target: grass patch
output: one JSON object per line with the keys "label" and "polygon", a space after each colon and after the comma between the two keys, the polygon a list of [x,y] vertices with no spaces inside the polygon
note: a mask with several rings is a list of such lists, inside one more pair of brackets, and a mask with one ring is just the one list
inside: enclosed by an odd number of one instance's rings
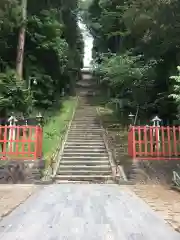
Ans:
{"label": "grass patch", "polygon": [[[52,156],[55,151],[62,141],[66,132],[69,122],[70,121],[75,107],[77,102],[77,97],[71,97],[66,99],[61,99],[61,101],[57,101],[56,105],[52,109],[45,112],[43,114],[45,121],[43,129],[43,154],[46,161],[46,166],[48,166],[50,162]],[[33,156],[30,152],[34,153],[35,149],[35,143],[27,143],[28,139],[35,140],[35,133],[36,127],[34,126],[26,131],[24,129],[20,136],[20,131],[17,130],[16,134],[19,136],[16,142],[5,145],[6,150],[5,150],[8,160],[23,160],[27,158],[33,158]],[[0,161],[0,166],[6,164],[5,160]],[[0,150],[0,157],[3,156],[1,148]],[[11,154],[8,153],[10,150]],[[17,155],[18,152],[18,157]]]}
{"label": "grass patch", "polygon": [[44,126],[43,131],[43,151],[44,157],[46,161],[46,166],[48,166],[50,162],[51,157],[56,149],[57,149],[58,145],[61,144],[67,129],[69,122],[70,121],[75,107],[77,102],[77,98],[73,97],[75,98],[71,98],[64,100],[59,110],[53,115],[52,114],[50,118]]}
{"label": "grass patch", "polygon": [[[45,121],[43,129],[43,153],[45,161],[45,167],[48,167],[51,162],[52,156],[55,152],[57,148],[62,142],[64,138],[70,120],[71,120],[73,112],[77,102],[77,97],[71,97],[60,101],[60,105],[57,101],[56,107],[54,107],[50,110],[47,110],[43,115]],[[34,152],[35,148],[34,143],[23,143],[23,139],[30,139],[35,140],[35,125],[34,128],[27,132],[23,132],[23,136],[19,136],[19,140],[13,144],[6,145],[6,152],[13,151],[20,152],[17,157],[17,153],[13,155],[14,154],[8,154],[6,155],[9,161],[14,159],[19,160],[23,160],[27,157],[26,159],[34,157],[28,152]],[[6,165],[9,162],[0,159],[0,166]],[[0,156],[2,158],[2,152]],[[0,152],[2,151],[0,148]]]}

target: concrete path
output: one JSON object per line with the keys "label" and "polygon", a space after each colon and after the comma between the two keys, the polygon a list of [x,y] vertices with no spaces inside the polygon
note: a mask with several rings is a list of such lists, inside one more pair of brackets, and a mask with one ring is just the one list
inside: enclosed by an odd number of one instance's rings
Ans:
{"label": "concrete path", "polygon": [[0,239],[7,240],[66,240],[108,240],[157,240],[180,240],[180,234],[171,229],[156,213],[152,211],[148,205],[127,189],[116,185],[67,184],[55,185],[47,186],[30,197],[25,203],[21,205],[8,216],[3,219],[0,223]]}

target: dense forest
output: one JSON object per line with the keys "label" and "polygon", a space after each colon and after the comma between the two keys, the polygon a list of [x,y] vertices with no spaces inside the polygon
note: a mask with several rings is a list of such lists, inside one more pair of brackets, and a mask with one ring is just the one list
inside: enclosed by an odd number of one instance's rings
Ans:
{"label": "dense forest", "polygon": [[180,61],[180,40],[179,36],[180,30],[180,0],[88,0],[81,3],[82,16],[90,32],[94,39],[94,44],[93,53],[95,74],[99,76],[101,83],[109,92],[110,101],[120,101],[122,106],[135,113],[136,109],[139,108],[140,115],[148,119],[157,113],[164,120],[171,120],[176,118],[180,111],[179,107],[180,103],[180,81],[178,65]]}
{"label": "dense forest", "polygon": [[[17,113],[30,114],[34,108],[39,109],[45,109],[52,107],[63,91],[70,95],[74,95],[74,84],[77,79],[82,64],[83,54],[83,42],[81,33],[78,24],[78,0],[42,0],[38,2],[35,0],[1,0],[0,3],[0,105],[1,117],[5,116],[12,111]],[[23,65],[22,74],[19,74],[17,58],[23,56]],[[19,41],[23,41],[22,37],[25,39],[24,46],[24,51],[18,45]],[[23,30],[25,33],[23,36]]]}
{"label": "dense forest", "polygon": [[[180,27],[180,2],[176,0],[100,0],[88,0],[84,1],[72,0],[42,0],[39,5],[36,0],[1,0],[0,7],[0,111],[3,116],[12,111],[28,114],[35,108],[41,108],[46,109],[52,106],[57,100],[64,89],[67,94],[73,95],[75,83],[79,75],[83,57],[83,42],[81,33],[78,26],[79,2],[83,19],[94,39],[93,53],[95,74],[99,76],[101,84],[108,91],[109,101],[119,102],[121,106],[135,113],[139,108],[139,114],[149,119],[152,115],[157,114],[165,120],[173,120],[180,114],[180,81],[179,72],[180,40],[179,35]],[[18,73],[17,60],[19,52],[18,45],[21,28],[25,28],[25,38],[23,60],[23,71],[22,75]],[[26,1],[27,6],[25,19],[23,5]]]}

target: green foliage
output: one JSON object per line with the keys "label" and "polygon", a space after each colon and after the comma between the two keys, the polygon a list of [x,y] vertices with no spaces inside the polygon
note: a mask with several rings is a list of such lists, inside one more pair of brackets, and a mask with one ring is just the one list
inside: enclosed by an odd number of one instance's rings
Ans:
{"label": "green foliage", "polygon": [[16,111],[17,109],[22,112],[26,113],[30,110],[29,107],[31,106],[31,102],[32,100],[27,89],[25,88],[25,84],[18,78],[15,71],[11,70],[8,70],[4,73],[0,73],[0,109],[4,109],[5,108],[10,111]]}
{"label": "green foliage", "polygon": [[55,115],[53,111],[49,111],[45,113],[49,116],[48,121],[45,125],[43,131],[43,150],[44,156],[47,161],[46,160],[47,165],[49,164],[52,157],[52,155],[56,150],[59,145],[63,140],[68,126],[68,122],[71,120],[73,112],[77,102],[77,98],[67,98],[69,99],[65,99],[60,109],[58,108]]}
{"label": "green foliage", "polygon": [[[133,86],[133,92],[127,96],[131,100],[131,94],[138,96],[145,91],[147,93],[141,95],[141,109],[147,109],[147,115],[151,115],[155,113],[166,119],[173,118],[176,113],[176,101],[168,97],[172,93],[173,83],[169,81],[169,77],[176,71],[176,67],[179,63],[180,43],[179,35],[180,17],[180,2],[177,0],[169,0],[165,1],[157,0],[130,0],[126,1],[122,0],[92,0],[88,6],[84,7],[84,12],[82,15],[87,26],[94,38],[93,54],[96,65],[100,64],[99,68],[103,68],[99,73],[104,79],[104,64],[108,68],[112,78],[111,83],[107,86],[115,89],[123,79],[124,86]],[[122,95],[124,91],[120,87],[118,95]],[[107,58],[102,57],[102,53],[108,55]],[[140,60],[136,60],[140,55]],[[136,100],[136,105],[140,100]],[[131,51],[131,56],[128,55]]]}
{"label": "green foliage", "polygon": [[125,53],[120,55],[112,54],[106,55],[101,57],[101,65],[100,63],[94,72],[99,75],[101,80],[101,83],[105,83],[107,87],[111,90],[112,97],[119,98],[127,98],[128,96],[129,101],[129,105],[135,107],[138,105],[142,107],[142,108],[146,107],[150,100],[147,95],[149,90],[153,87],[154,81],[153,82],[154,69],[156,62],[152,60],[144,64],[143,60],[143,56],[139,55],[135,56],[130,52]]}
{"label": "green foliage", "polygon": [[[0,78],[1,86],[3,86],[3,90],[1,89],[0,111],[5,108],[9,111],[12,109],[24,113],[34,106],[34,107],[46,109],[52,106],[60,96],[63,87],[68,95],[72,93],[75,83],[77,74],[82,66],[83,52],[83,45],[82,36],[78,24],[78,1],[60,1],[56,0],[48,1],[42,0],[38,5],[36,0],[28,0],[26,30],[26,36],[24,58],[24,78],[23,83],[15,77],[15,73],[18,38],[19,29],[22,24],[22,12],[21,5],[19,0],[2,0],[0,3],[0,67],[1,71]],[[29,82],[32,77],[38,83],[34,86],[33,81]],[[68,85],[70,85],[70,91],[68,91]],[[31,92],[27,90],[30,86]]]}
{"label": "green foliage", "polygon": [[63,32],[63,25],[60,24],[57,19],[58,12],[54,9],[49,10],[51,11],[44,10],[39,13],[39,16],[30,16],[29,19],[27,29],[27,41],[26,52],[27,52],[25,60],[26,62],[26,67],[27,77],[32,76],[36,78],[38,84],[31,87],[34,91],[35,103],[38,107],[46,107],[51,106],[56,97],[60,95],[61,89],[64,84],[61,78],[62,78],[67,66],[68,62],[67,56],[68,52],[68,44],[62,36]]}
{"label": "green foliage", "polygon": [[177,69],[178,71],[178,75],[176,76],[171,76],[170,79],[173,80],[174,80],[173,88],[173,92],[169,95],[169,97],[174,99],[176,101],[178,108],[178,114],[179,114],[178,116],[180,117],[180,68],[178,65]]}

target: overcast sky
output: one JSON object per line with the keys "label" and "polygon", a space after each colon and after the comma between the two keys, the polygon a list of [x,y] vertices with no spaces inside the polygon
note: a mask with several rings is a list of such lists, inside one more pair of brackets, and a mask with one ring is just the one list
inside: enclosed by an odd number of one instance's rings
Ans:
{"label": "overcast sky", "polygon": [[79,26],[81,29],[83,34],[84,44],[85,42],[84,57],[84,67],[90,67],[90,63],[92,59],[92,52],[93,42],[93,38],[91,37],[86,29],[85,25],[83,23],[79,22]]}

